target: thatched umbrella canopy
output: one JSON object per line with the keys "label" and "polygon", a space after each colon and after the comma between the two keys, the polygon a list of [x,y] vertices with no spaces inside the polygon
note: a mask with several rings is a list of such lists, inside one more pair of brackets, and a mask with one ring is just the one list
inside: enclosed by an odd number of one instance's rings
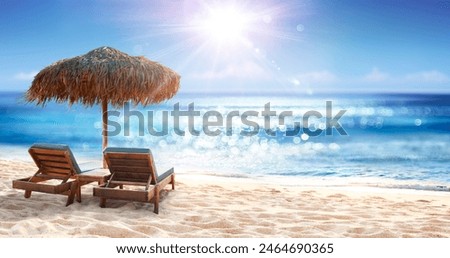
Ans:
{"label": "thatched umbrella canopy", "polygon": [[34,101],[39,105],[43,105],[48,101],[75,103],[81,103],[88,106],[101,103],[103,114],[103,148],[107,147],[107,110],[108,104],[118,107],[131,100],[135,104],[150,105],[169,99],[175,95],[179,88],[180,76],[169,68],[140,56],[130,56],[111,47],[100,47],[83,55],[58,61],[40,71],[35,77],[26,95],[27,101]]}

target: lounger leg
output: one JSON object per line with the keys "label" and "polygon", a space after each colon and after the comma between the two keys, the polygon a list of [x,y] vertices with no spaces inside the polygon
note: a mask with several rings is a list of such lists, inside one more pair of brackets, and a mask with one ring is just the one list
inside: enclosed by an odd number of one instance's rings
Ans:
{"label": "lounger leg", "polygon": [[70,195],[69,196],[66,203],[66,207],[72,204],[73,204],[74,200],[74,197]]}
{"label": "lounger leg", "polygon": [[76,193],[77,197],[77,202],[81,203],[81,186],[80,184],[77,188],[77,195]]}
{"label": "lounger leg", "polygon": [[172,190],[175,190],[175,175],[173,174],[170,176],[172,177],[171,180],[172,186]]}
{"label": "lounger leg", "polygon": [[30,198],[31,196],[31,192],[33,192],[29,190],[25,190],[24,198],[25,197],[26,198]]}
{"label": "lounger leg", "polygon": [[106,206],[106,198],[100,198],[100,206],[101,208],[105,208]]}
{"label": "lounger leg", "polygon": [[119,184],[119,189],[123,189],[123,184],[121,184],[120,186]]}
{"label": "lounger leg", "polygon": [[157,186],[153,189],[155,189],[154,204],[154,213],[159,214],[159,190]]}
{"label": "lounger leg", "polygon": [[78,190],[78,186],[79,186],[77,181],[73,181],[75,182],[72,182],[71,187],[67,201],[66,206],[68,206],[74,202],[75,196]]}

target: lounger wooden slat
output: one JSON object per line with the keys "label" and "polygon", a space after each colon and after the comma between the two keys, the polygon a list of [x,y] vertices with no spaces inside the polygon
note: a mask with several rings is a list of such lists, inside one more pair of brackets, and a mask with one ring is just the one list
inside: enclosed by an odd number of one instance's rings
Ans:
{"label": "lounger wooden slat", "polygon": [[[100,206],[105,208],[106,199],[113,199],[146,202],[153,202],[155,214],[159,212],[159,192],[168,184],[172,184],[172,190],[175,186],[175,178],[173,168],[158,177],[154,163],[153,157],[149,149],[131,148],[106,148],[104,151],[104,156],[112,175],[108,182],[98,187],[94,187],[94,196],[100,197]],[[143,190],[137,189],[120,189],[116,186],[122,187],[127,185],[142,186]]]}
{"label": "lounger wooden slat", "polygon": [[66,157],[62,156],[48,155],[44,155],[36,154],[36,157],[40,160],[44,161],[48,161],[65,162],[66,161]]}
{"label": "lounger wooden slat", "polygon": [[124,181],[116,180],[114,180],[110,182],[110,184],[119,185],[125,185],[123,184],[129,185],[142,186],[146,186],[147,184],[148,183],[140,182]]}
{"label": "lounger wooden slat", "polygon": [[33,177],[30,178],[35,179],[39,179],[37,178],[44,180],[53,180],[51,179],[60,180],[64,180],[68,177],[65,175],[57,174],[53,174],[49,173],[47,174],[40,174],[36,175]]}
{"label": "lounger wooden slat", "polygon": [[49,161],[41,160],[41,162],[40,163],[45,167],[61,168],[65,168],[69,169],[73,166],[69,163],[65,162],[61,162]]}
{"label": "lounger wooden slat", "polygon": [[136,174],[137,173],[147,174],[147,176],[150,172],[148,167],[132,166],[125,166],[119,165],[121,166],[114,166],[114,171],[116,172],[127,173],[132,172]]}
{"label": "lounger wooden slat", "polygon": [[146,167],[147,165],[145,160],[132,160],[125,162],[118,162],[117,160],[113,159],[110,160],[111,164],[115,165],[113,166],[131,167]]}
{"label": "lounger wooden slat", "polygon": [[139,159],[135,160],[130,160],[118,158],[110,158],[110,163],[115,166],[134,166],[143,167],[147,166],[147,160],[143,160]]}
{"label": "lounger wooden slat", "polygon": [[107,156],[111,159],[118,159],[135,160],[147,160],[148,158],[145,154],[141,153],[109,153],[109,156]]}
{"label": "lounger wooden slat", "polygon": [[70,173],[71,173],[71,169],[65,168],[46,167],[44,167],[44,171],[41,173],[46,174],[53,174],[66,175]]}
{"label": "lounger wooden slat", "polygon": [[131,181],[142,182],[148,182],[149,178],[149,176],[145,174],[141,173],[137,173],[125,172],[127,173],[121,172],[117,172],[115,178],[117,180]]}
{"label": "lounger wooden slat", "polygon": [[37,154],[44,154],[57,156],[64,157],[64,152],[61,152],[61,150],[50,149],[34,148],[32,146],[29,151],[30,153]]}
{"label": "lounger wooden slat", "polygon": [[149,180],[147,177],[147,179],[137,178],[128,177],[128,178],[124,176],[116,176],[114,179],[114,181],[120,181],[134,183],[143,183],[141,184],[146,185]]}

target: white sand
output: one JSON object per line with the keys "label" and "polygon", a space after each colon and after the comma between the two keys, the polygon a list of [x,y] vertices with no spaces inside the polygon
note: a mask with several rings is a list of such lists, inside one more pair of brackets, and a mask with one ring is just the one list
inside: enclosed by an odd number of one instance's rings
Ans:
{"label": "white sand", "polygon": [[231,178],[177,171],[176,191],[171,191],[169,185],[162,195],[159,215],[153,214],[153,204],[136,203],[110,200],[104,210],[98,206],[99,200],[91,195],[94,184],[84,186],[82,204],[77,202],[65,208],[66,196],[37,193],[33,193],[30,199],[23,198],[23,191],[12,189],[11,184],[13,179],[29,176],[36,171],[34,164],[24,161],[0,160],[0,237],[450,237],[450,192],[391,189],[340,184],[333,186],[306,186],[301,178],[286,180],[274,178]]}

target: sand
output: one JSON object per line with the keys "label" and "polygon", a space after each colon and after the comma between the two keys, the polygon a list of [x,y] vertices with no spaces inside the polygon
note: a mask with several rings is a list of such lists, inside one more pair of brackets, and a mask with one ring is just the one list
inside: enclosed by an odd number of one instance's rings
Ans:
{"label": "sand", "polygon": [[402,189],[390,189],[370,186],[346,184],[310,185],[304,184],[303,178],[277,178],[273,177],[243,178],[226,177],[192,171],[177,171],[176,191],[163,190],[159,215],[154,214],[152,204],[108,200],[107,208],[100,208],[98,199],[92,196],[93,184],[84,186],[82,192],[83,201],[65,208],[66,196],[35,193],[28,199],[23,198],[23,191],[12,189],[11,180],[28,176],[35,172],[35,165],[29,162],[14,160],[0,160],[0,237],[199,237],[331,237],[450,237],[450,193],[446,191],[433,191]]}

